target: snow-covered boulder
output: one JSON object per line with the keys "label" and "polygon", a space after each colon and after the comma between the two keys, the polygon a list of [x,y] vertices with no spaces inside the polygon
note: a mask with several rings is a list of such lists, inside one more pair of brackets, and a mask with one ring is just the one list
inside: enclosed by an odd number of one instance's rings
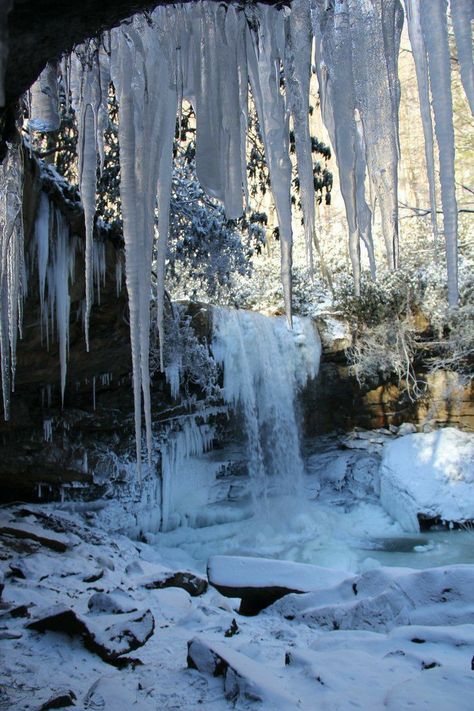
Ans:
{"label": "snow-covered boulder", "polygon": [[82,615],[62,603],[38,612],[38,616],[25,626],[29,629],[40,632],[53,631],[81,637],[86,648],[101,657],[105,662],[120,664],[122,656],[144,645],[154,632],[155,624],[153,614],[149,609],[125,614]]}
{"label": "snow-covered boulder", "polygon": [[253,557],[216,555],[209,558],[207,570],[209,582],[224,596],[241,599],[240,613],[246,615],[254,615],[289,593],[302,593],[338,584],[347,578],[347,573],[340,571],[307,564]]}
{"label": "snow-covered boulder", "polygon": [[474,565],[454,565],[423,570],[390,567],[370,570],[358,576],[349,577],[339,585],[303,595],[288,595],[274,604],[271,610],[290,620],[296,620],[309,626],[332,630],[356,630],[389,631],[400,625],[457,625],[474,623],[474,605],[472,593],[474,586]]}
{"label": "snow-covered boulder", "polygon": [[380,499],[383,506],[390,515],[398,521],[407,532],[419,532],[419,519],[432,519],[460,523],[474,520],[474,434],[460,431],[454,428],[446,428],[435,432],[411,434],[398,438],[385,446],[380,472]]}
{"label": "snow-covered boulder", "polygon": [[235,701],[239,696],[252,701],[263,702],[266,708],[285,709],[295,708],[300,705],[285,687],[284,683],[264,665],[233,649],[225,643],[195,637],[188,644],[188,667],[213,676],[224,676],[224,696],[230,701]]}

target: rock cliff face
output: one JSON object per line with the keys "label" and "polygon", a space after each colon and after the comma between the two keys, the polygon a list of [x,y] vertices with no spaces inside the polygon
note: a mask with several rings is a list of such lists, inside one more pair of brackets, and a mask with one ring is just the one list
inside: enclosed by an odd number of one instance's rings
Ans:
{"label": "rock cliff face", "polygon": [[11,419],[7,422],[0,418],[0,485],[4,499],[31,499],[39,495],[58,496],[62,484],[92,485],[91,464],[88,460],[92,442],[97,453],[102,447],[115,445],[118,453],[127,446],[132,427],[130,415],[133,410],[130,383],[131,366],[127,318],[128,311],[125,287],[117,294],[115,269],[120,243],[116,236],[105,233],[97,236],[104,241],[106,262],[105,281],[101,288],[100,305],[95,305],[92,312],[90,352],[86,353],[82,325],[81,311],[84,294],[84,271],[80,263],[82,259],[84,227],[82,208],[72,192],[66,200],[57,183],[32,160],[26,160],[24,212],[27,263],[32,251],[33,227],[40,191],[44,190],[63,213],[79,243],[75,276],[70,288],[71,310],[68,365],[64,406],[61,406],[59,354],[58,341],[53,336],[48,350],[41,333],[37,270],[30,274],[28,294],[24,305],[23,338],[18,344],[15,389],[11,399]]}
{"label": "rock cliff face", "polygon": [[433,374],[420,373],[420,378],[426,382],[425,395],[414,402],[409,399],[402,384],[384,383],[372,389],[361,389],[355,377],[351,375],[345,356],[345,350],[350,344],[348,330],[344,331],[343,323],[323,318],[317,321],[324,349],[320,369],[314,388],[305,395],[304,406],[306,430],[308,434],[315,435],[339,429],[348,430],[357,427],[372,429],[409,422],[417,424],[420,428],[452,425],[467,431],[474,431],[474,388],[472,383],[466,385],[455,372],[439,371]]}

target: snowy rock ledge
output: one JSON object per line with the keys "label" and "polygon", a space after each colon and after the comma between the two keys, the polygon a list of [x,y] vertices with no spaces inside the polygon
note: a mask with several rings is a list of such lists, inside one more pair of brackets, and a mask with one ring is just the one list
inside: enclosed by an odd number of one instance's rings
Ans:
{"label": "snowy rock ledge", "polygon": [[408,532],[418,532],[422,521],[443,521],[451,523],[466,523],[474,520],[474,434],[462,432],[453,428],[447,428],[426,434],[419,433],[407,435],[386,444],[380,470],[380,499],[384,508]]}

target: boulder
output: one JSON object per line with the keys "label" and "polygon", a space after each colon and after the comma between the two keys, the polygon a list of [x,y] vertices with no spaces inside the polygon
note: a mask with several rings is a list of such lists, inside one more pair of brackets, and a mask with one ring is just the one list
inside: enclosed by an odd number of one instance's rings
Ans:
{"label": "boulder", "polygon": [[121,589],[118,588],[109,593],[101,592],[94,593],[88,600],[88,609],[93,613],[117,614],[134,612],[137,610],[136,603],[131,596]]}
{"label": "boulder", "polygon": [[73,691],[69,690],[67,691],[59,692],[53,696],[47,701],[41,705],[39,711],[47,711],[51,709],[64,708],[75,704],[76,696]]}
{"label": "boulder", "polygon": [[189,572],[175,572],[168,574],[164,574],[163,577],[154,577],[144,584],[146,589],[160,589],[172,587],[182,588],[193,597],[199,596],[203,594],[207,591],[208,585],[207,581],[199,576]]}
{"label": "boulder", "polygon": [[113,664],[119,657],[144,645],[153,633],[155,625],[153,616],[150,610],[140,611],[124,614],[105,614],[97,616],[81,615],[64,605],[58,605],[50,609],[46,610],[34,620],[27,624],[27,628],[41,632],[54,631],[82,637],[85,647],[90,651],[98,655],[103,661]]}
{"label": "boulder", "polygon": [[188,667],[210,675],[224,677],[224,689],[226,698],[231,701],[241,696],[254,701],[263,702],[266,708],[273,708],[284,709],[295,708],[295,699],[287,691],[282,681],[278,678],[263,664],[231,648],[224,643],[216,641],[210,641],[199,638],[194,638],[188,644],[188,654],[187,659]]}
{"label": "boulder", "polygon": [[450,524],[459,524],[474,521],[474,434],[459,431],[453,428],[447,428],[433,432],[409,434],[394,440],[386,445],[380,470],[380,495],[381,503],[390,515],[397,520],[406,532],[419,532],[421,522],[435,522],[444,521]]}
{"label": "boulder", "polygon": [[347,573],[340,571],[305,564],[261,558],[216,555],[209,559],[207,569],[209,583],[226,597],[241,598],[240,615],[254,615],[289,593],[302,593],[316,590],[329,585],[336,585],[347,577]]}
{"label": "boulder", "polygon": [[402,625],[452,626],[457,625],[471,625],[474,621],[474,607],[472,603],[472,593],[474,582],[474,565],[458,565],[420,570],[405,568],[379,568],[370,570],[358,576],[351,576],[338,585],[303,595],[290,595],[277,602],[272,611],[290,620],[295,620],[311,627],[329,630],[361,630],[387,632]]}
{"label": "boulder", "polygon": [[64,552],[71,548],[71,539],[64,535],[45,529],[37,524],[23,523],[19,523],[12,521],[4,521],[0,523],[0,533],[9,535],[21,539],[30,539],[38,542],[42,545],[58,552]]}

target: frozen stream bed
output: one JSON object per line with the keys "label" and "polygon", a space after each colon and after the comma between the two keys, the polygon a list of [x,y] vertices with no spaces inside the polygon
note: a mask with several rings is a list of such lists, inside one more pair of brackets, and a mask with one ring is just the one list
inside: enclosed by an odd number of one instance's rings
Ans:
{"label": "frozen stream bed", "polygon": [[[303,502],[285,498],[271,501],[273,512],[266,518],[258,516],[235,522],[218,524],[196,529],[184,527],[167,533],[152,534],[147,537],[150,543],[157,546],[170,561],[178,554],[180,559],[204,572],[208,557],[215,553],[234,555],[254,555],[330,567],[351,572],[358,572],[380,566],[406,566],[421,569],[429,567],[462,563],[474,563],[474,533],[472,529],[450,531],[442,528],[416,534],[408,534],[376,503],[355,502],[349,507],[343,503]],[[228,517],[237,515],[233,506]],[[219,514],[225,517],[225,509],[220,507]]]}
{"label": "frozen stream bed", "polygon": [[[408,532],[383,507],[378,493],[382,461],[376,450],[397,439],[361,432],[338,442],[338,457],[331,441],[322,441],[305,455],[307,472],[301,496],[269,496],[257,513],[241,485],[238,500],[216,501],[191,518],[195,526],[184,525],[165,533],[147,533],[145,542],[120,533],[117,503],[74,511],[62,504],[9,506],[0,510],[0,651],[2,662],[0,709],[20,711],[70,707],[83,710],[130,711],[257,709],[348,711],[471,710],[474,702],[474,548],[472,530]],[[260,586],[273,587],[282,580],[299,593],[286,594],[254,616],[241,615],[239,598],[222,596],[226,591],[208,584],[205,567],[211,555],[215,574],[245,589],[254,587],[256,569]],[[457,482],[456,452],[462,452],[464,480],[471,467],[464,448],[453,448],[450,433],[433,451],[447,454],[451,474]],[[420,449],[424,463],[432,440],[423,437]]]}

